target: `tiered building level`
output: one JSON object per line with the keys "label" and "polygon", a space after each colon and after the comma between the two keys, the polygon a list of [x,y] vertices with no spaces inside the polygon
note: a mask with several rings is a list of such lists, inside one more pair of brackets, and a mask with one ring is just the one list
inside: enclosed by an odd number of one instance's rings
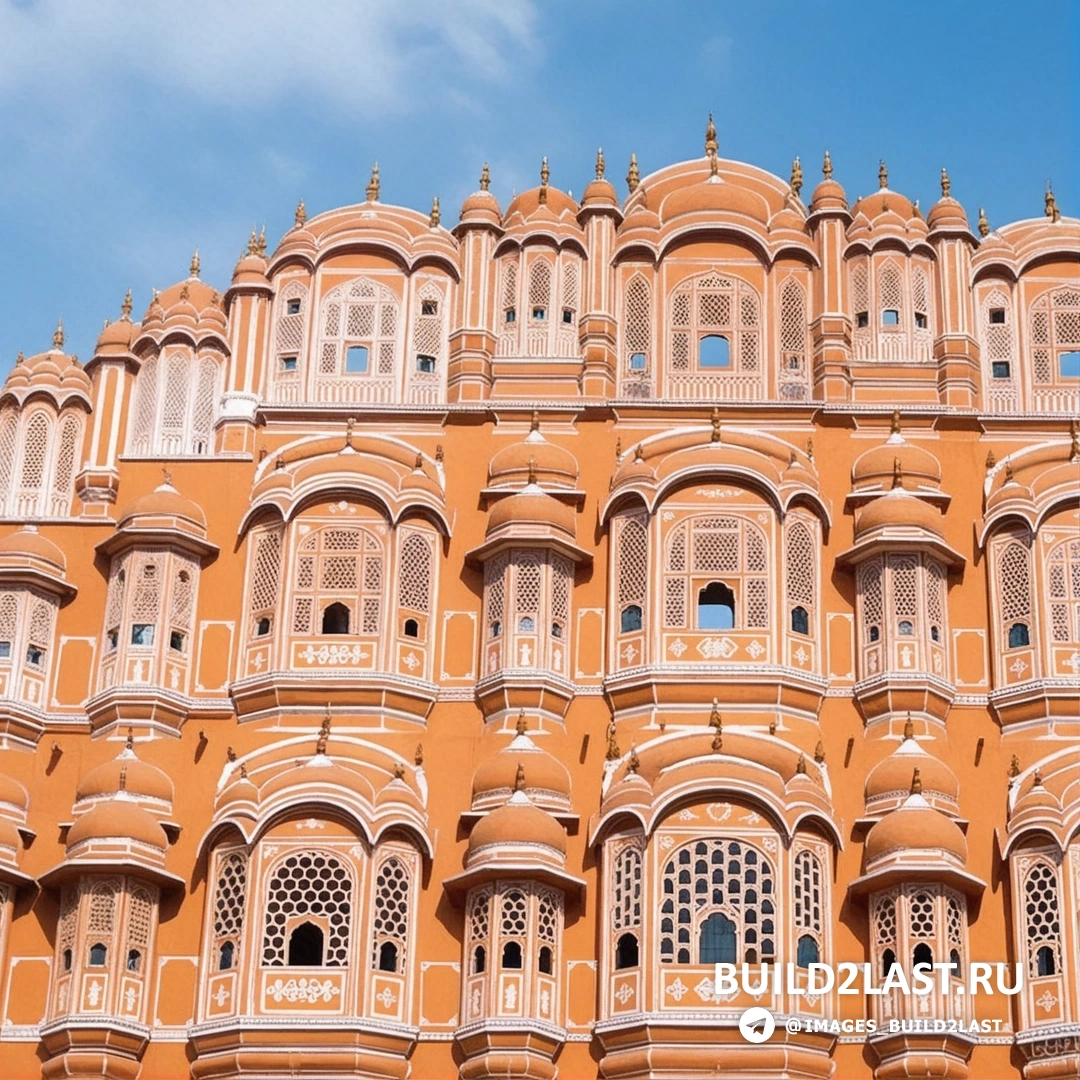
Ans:
{"label": "tiered building level", "polygon": [[[711,123],[704,156],[642,177],[632,161],[624,200],[598,167],[580,202],[543,180],[502,209],[483,178],[455,224],[383,202],[376,173],[362,203],[297,220],[272,252],[254,235],[226,289],[191,276],[155,295],[139,323],[128,300],[85,363],[55,347],[18,361],[0,391],[0,1057],[5,1077],[386,1078],[1077,1077],[1080,1058],[1080,222],[1060,215],[1048,191],[1044,217],[975,231],[948,187],[926,214],[887,183],[852,201],[826,166],[807,202],[797,162],[789,182],[719,155]],[[811,962],[867,964],[874,979],[926,960],[952,965],[946,985],[926,997],[799,994]],[[792,962],[797,983],[753,997],[714,993],[714,962]],[[973,962],[1020,964],[1025,988],[1015,998],[961,993]],[[786,1033],[786,1017],[877,1020],[877,1034]],[[767,1044],[745,1043],[736,1019],[755,1000],[782,1018]],[[946,1034],[888,1031],[890,1019],[961,1020]]]}

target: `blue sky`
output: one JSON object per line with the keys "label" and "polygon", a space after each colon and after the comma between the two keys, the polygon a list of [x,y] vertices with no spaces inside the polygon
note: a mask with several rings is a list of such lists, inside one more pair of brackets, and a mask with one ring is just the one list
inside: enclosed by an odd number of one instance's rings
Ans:
{"label": "blue sky", "polygon": [[938,172],[944,164],[972,221],[984,205],[992,225],[1041,214],[1044,184],[1050,176],[1063,214],[1080,215],[1078,135],[1080,4],[1076,2],[844,4],[547,0],[356,0],[184,0],[0,0],[0,227],[6,239],[0,281],[0,371],[7,371],[20,348],[28,354],[48,348],[58,316],[64,318],[68,349],[88,359],[105,316],[116,318],[125,288],[132,287],[138,317],[152,292],[185,276],[193,247],[201,248],[203,278],[223,289],[253,224],[265,224],[271,246],[290,225],[299,196],[311,213],[363,199],[372,160],[380,161],[383,199],[426,211],[437,193],[449,227],[487,159],[499,200],[537,183],[541,156],[549,157],[552,184],[581,193],[600,145],[621,193],[630,151],[637,153],[642,173],[701,154],[706,114],[714,111],[722,154],[786,175],[798,154],[811,190],[826,146],[850,199],[875,187],[879,157],[888,161],[890,185],[929,206],[938,196]]}

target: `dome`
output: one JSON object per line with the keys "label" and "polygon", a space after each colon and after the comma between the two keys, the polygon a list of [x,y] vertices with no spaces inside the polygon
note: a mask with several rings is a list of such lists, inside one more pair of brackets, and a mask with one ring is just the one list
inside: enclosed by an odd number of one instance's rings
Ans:
{"label": "dome", "polygon": [[224,807],[242,803],[258,804],[260,796],[257,787],[247,776],[245,771],[241,768],[237,768],[221,794],[216,801],[215,806],[216,812],[220,812]]}
{"label": "dome", "polygon": [[118,527],[122,529],[126,526],[149,527],[149,522],[139,522],[139,519],[179,519],[180,524],[188,523],[205,538],[206,530],[206,516],[199,505],[183,496],[167,480],[151,492],[136,499],[121,511]]}
{"label": "dome", "polygon": [[967,844],[963,833],[953,820],[929,805],[921,795],[913,794],[908,797],[900,808],[886,815],[870,829],[865,842],[865,856],[868,865],[889,855],[913,851],[943,851],[964,864],[967,857]]}
{"label": "dome", "polygon": [[80,364],[77,357],[63,352],[63,331],[60,325],[54,336],[54,346],[52,350],[27,357],[20,356],[2,384],[4,391],[13,393],[22,400],[34,392],[45,391],[58,401],[64,400],[72,393],[81,394],[89,401],[91,386],[90,378]]}
{"label": "dome", "polygon": [[593,208],[610,207],[618,210],[619,204],[618,197],[614,187],[606,178],[598,177],[590,182],[585,189],[581,204],[582,208]]}
{"label": "dome", "polygon": [[222,296],[217,290],[199,278],[199,258],[197,252],[192,260],[189,277],[154,295],[141,323],[140,332],[151,332],[158,339],[166,329],[183,327],[199,334],[211,332],[223,337],[227,331],[227,323]]}
{"label": "dome", "polygon": [[573,488],[577,482],[579,471],[577,460],[572,453],[547,441],[539,431],[539,421],[534,417],[533,428],[524,441],[507,446],[496,452],[489,465],[489,483],[493,486],[518,486],[528,483],[531,474],[539,484]]}
{"label": "dome", "polygon": [[249,249],[240,259],[234,268],[231,281],[231,287],[235,288],[239,286],[256,286],[269,287],[269,281],[266,274],[267,260],[264,256],[253,250]]}
{"label": "dome", "polygon": [[145,797],[172,804],[175,794],[173,782],[164,771],[136,757],[132,750],[126,748],[118,757],[95,767],[79,783],[76,790],[76,802],[115,795],[121,788],[134,798]]}
{"label": "dome", "polygon": [[947,764],[930,754],[912,737],[907,737],[894,752],[875,765],[870,771],[865,782],[866,810],[871,813],[894,808],[907,799],[910,789],[914,768],[919,767],[923,798],[939,809],[938,802],[945,803],[944,809],[955,812],[958,808],[959,782],[955,774]]}
{"label": "dome", "polygon": [[262,785],[259,791],[259,799],[264,804],[277,794],[293,789],[299,792],[315,784],[321,789],[338,788],[353,794],[369,804],[374,802],[375,792],[369,780],[357,771],[341,765],[325,754],[317,754],[305,762],[285,770]]}
{"label": "dome", "polygon": [[126,315],[121,318],[107,324],[99,336],[95,348],[95,355],[126,354],[130,352],[132,343],[137,336],[140,329],[139,324],[131,322],[130,318]]}
{"label": "dome", "polygon": [[472,800],[474,809],[496,796],[501,803],[515,789],[519,767],[523,768],[526,781],[525,791],[533,802],[556,801],[568,808],[570,803],[571,781],[569,772],[562,762],[535,744],[526,734],[521,733],[506,747],[481,764],[474,775],[472,787]]}
{"label": "dome", "polygon": [[[903,439],[896,429],[893,433],[883,445],[870,449],[859,456],[852,469],[852,480],[855,488],[872,487],[891,488],[898,466],[904,488],[927,487],[939,488],[942,476],[941,466],[934,454]],[[894,429],[898,427],[898,422],[894,421]]]}
{"label": "dome", "polygon": [[546,201],[541,202],[541,187],[535,187],[525,191],[513,198],[503,217],[503,225],[510,225],[515,216],[525,221],[536,215],[549,215],[557,219],[565,214],[576,218],[579,207],[576,201],[568,194],[554,187],[546,186],[545,197]]}
{"label": "dome", "polygon": [[17,781],[0,771],[0,804],[7,804],[14,807],[18,810],[25,813],[29,805],[29,796],[27,790]]}
{"label": "dome", "polygon": [[529,484],[518,493],[499,500],[491,509],[488,516],[487,536],[491,536],[498,529],[517,525],[557,529],[573,540],[576,535],[574,510],[545,492],[537,484]]}
{"label": "dome", "polygon": [[102,840],[134,840],[165,852],[168,842],[164,829],[149,813],[130,800],[117,798],[97,805],[77,819],[68,830],[67,844],[68,850],[85,841]]}
{"label": "dome", "polygon": [[905,223],[919,215],[911,201],[906,196],[882,186],[870,195],[860,198],[851,209],[852,216],[856,217],[861,214],[871,222],[878,218],[890,214],[896,215]]}
{"label": "dome", "polygon": [[553,849],[564,859],[566,852],[566,837],[564,829],[550,814],[534,805],[522,791],[516,791],[509,801],[480,820],[473,829],[469,839],[467,859],[471,861],[472,857],[483,848],[498,845],[539,845]]}
{"label": "dome", "polygon": [[462,205],[460,213],[460,223],[489,225],[497,228],[501,225],[502,213],[498,201],[489,191],[490,175],[486,162],[481,173],[479,190],[467,196]]}
{"label": "dome", "polygon": [[848,211],[848,206],[845,191],[841,185],[830,177],[823,180],[817,185],[812,194],[810,206],[811,213],[832,210]]}
{"label": "dome", "polygon": [[28,525],[0,540],[0,561],[17,561],[21,558],[37,561],[42,561],[53,567],[62,575],[66,570],[66,558],[59,547],[40,533],[34,525]]}
{"label": "dome", "polygon": [[950,197],[943,197],[932,207],[927,216],[927,223],[931,231],[942,229],[961,229],[970,233],[970,226],[962,205],[956,200]]}
{"label": "dome", "polygon": [[943,522],[942,514],[932,505],[898,488],[874,500],[860,511],[855,526],[856,540],[877,528],[894,527],[921,528],[938,536],[942,536]]}
{"label": "dome", "polygon": [[659,210],[660,219],[665,224],[680,216],[699,213],[716,214],[733,214],[747,217],[763,225],[767,225],[772,215],[769,203],[762,195],[738,183],[733,177],[731,181],[711,176],[707,164],[702,170],[702,179],[697,183],[683,186],[673,191],[662,200]]}

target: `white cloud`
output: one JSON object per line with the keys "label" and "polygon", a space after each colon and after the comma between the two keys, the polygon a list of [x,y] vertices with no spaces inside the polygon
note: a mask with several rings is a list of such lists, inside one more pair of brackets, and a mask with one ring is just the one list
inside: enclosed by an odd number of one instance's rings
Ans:
{"label": "white cloud", "polygon": [[241,109],[270,105],[294,95],[317,98],[333,110],[360,116],[419,108],[435,99],[447,84],[481,84],[506,78],[523,55],[533,51],[536,14],[532,0],[326,0],[304,3],[294,0],[119,0],[103,4],[69,0],[37,0],[16,4],[9,0],[0,7],[0,95],[62,104],[68,94],[80,95],[68,104],[78,107],[132,74],[197,103]]}

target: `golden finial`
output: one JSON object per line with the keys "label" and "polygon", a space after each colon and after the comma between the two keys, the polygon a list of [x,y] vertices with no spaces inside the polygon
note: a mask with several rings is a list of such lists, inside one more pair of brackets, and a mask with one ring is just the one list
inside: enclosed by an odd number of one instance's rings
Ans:
{"label": "golden finial", "polygon": [[615,455],[617,462],[622,455],[622,449],[621,436],[617,436],[615,447]]}
{"label": "golden finial", "polygon": [[486,161],[482,167],[479,184],[481,192],[485,192],[489,191],[490,185],[490,172],[489,165]]}
{"label": "golden finial", "polygon": [[833,177],[833,167],[829,150],[825,149],[822,170],[824,179],[829,180]]}
{"label": "golden finial", "polygon": [[437,444],[435,454],[435,459],[437,463],[442,464],[444,460],[444,449],[442,444]]}
{"label": "golden finial", "polygon": [[526,723],[524,708],[519,713],[516,724],[516,735],[525,735],[527,730],[527,721]]}
{"label": "golden finial", "polygon": [[256,252],[259,256],[265,256],[267,248],[267,245],[265,229],[265,223],[260,230]]}
{"label": "golden finial", "polygon": [[980,207],[978,217],[977,226],[980,236],[985,238],[990,233],[990,228],[984,208]]}
{"label": "golden finial", "polygon": [[712,704],[709,720],[709,726],[719,729],[722,724],[722,718],[719,709],[718,697],[713,697]]}
{"label": "golden finial", "polygon": [[814,460],[814,450],[812,437],[808,437],[806,444],[806,453],[808,458],[812,463]]}
{"label": "golden finial", "polygon": [[635,448],[635,462],[640,462],[644,461],[644,455],[642,446],[639,442]]}
{"label": "golden finial", "polygon": [[621,756],[621,752],[618,745],[616,735],[616,725],[613,718],[609,723],[606,734],[607,736],[606,761],[617,761]]}
{"label": "golden finial", "polygon": [[917,765],[913,771],[910,793],[913,795],[921,795],[922,791],[921,770]]}
{"label": "golden finial", "polygon": [[354,429],[356,421],[355,418],[351,416],[347,418],[346,425],[346,446],[351,448],[354,433]]}
{"label": "golden finial", "polygon": [[632,153],[626,181],[630,193],[633,194],[638,188],[640,184],[640,176],[636,154]]}
{"label": "golden finial", "polygon": [[423,471],[423,456],[422,452],[417,452],[414,463],[414,471]]}
{"label": "golden finial", "polygon": [[54,332],[53,339],[53,348],[56,350],[62,350],[64,345],[65,338],[62,319],[60,319]]}
{"label": "golden finial", "polygon": [[901,415],[899,409],[894,409],[891,418],[890,434],[899,435],[901,431]]}
{"label": "golden finial", "polygon": [[1006,460],[1005,465],[1005,483],[1010,483],[1014,482],[1014,475],[1011,461]]}
{"label": "golden finial", "polygon": [[1052,222],[1056,222],[1060,220],[1060,212],[1057,207],[1050,180],[1048,178],[1046,187],[1046,191],[1044,199],[1044,210],[1045,214]]}
{"label": "golden finial", "polygon": [[807,770],[806,765],[805,754],[800,753],[796,766],[796,775],[805,775]]}
{"label": "golden finial", "polygon": [[422,742],[417,744],[414,754],[414,765],[418,768],[422,766],[424,761],[424,750]]}
{"label": "golden finial", "polygon": [[165,486],[172,487],[172,479],[171,472],[166,468],[162,468],[163,483]]}
{"label": "golden finial", "polygon": [[194,251],[189,268],[190,276],[196,278],[200,277],[199,276],[201,265],[198,247]]}
{"label": "golden finial", "polygon": [[941,189],[942,198],[950,198],[951,184],[946,168],[942,167],[940,181]]}
{"label": "golden finial", "polygon": [[540,173],[541,186],[545,187],[549,184],[550,172],[547,156],[542,158]]}
{"label": "golden finial", "polygon": [[533,410],[530,423],[530,432],[538,432],[540,427],[540,415],[539,410]]}
{"label": "golden finial", "polygon": [[393,776],[394,780],[403,780],[405,773],[405,767],[403,763],[399,761],[400,762],[395,762],[393,769]]}
{"label": "golden finial", "polygon": [[247,780],[248,776],[246,767],[246,763],[241,762],[239,768],[239,772],[241,779]]}
{"label": "golden finial", "polygon": [[803,174],[801,166],[800,158],[796,157],[793,161],[789,183],[792,191],[796,197],[799,197],[803,184]]}
{"label": "golden finial", "polygon": [[256,226],[253,224],[247,246],[246,255],[254,255],[258,249],[258,236]]}
{"label": "golden finial", "polygon": [[713,115],[710,111],[708,119],[705,136],[705,154],[709,157],[715,157],[718,151],[718,143],[717,134],[713,119]]}
{"label": "golden finial", "polygon": [[824,763],[826,757],[823,743],[820,739],[815,746],[814,757],[815,762],[820,765]]}
{"label": "golden finial", "polygon": [[324,717],[319,732],[316,745],[316,755],[325,755],[327,751],[327,747],[331,723],[331,713],[329,701],[327,702]]}
{"label": "golden finial", "polygon": [[910,713],[908,713],[903,730],[903,739],[906,741],[914,738],[914,725]]}
{"label": "golden finial", "polygon": [[537,482],[536,461],[535,456],[531,456],[528,463],[528,484],[535,485]]}
{"label": "golden finial", "polygon": [[120,769],[118,791],[121,792],[126,792],[127,776],[127,766],[125,765]]}
{"label": "golden finial", "polygon": [[121,308],[121,318],[129,321],[132,310],[132,295],[130,287],[126,292]]}
{"label": "golden finial", "polygon": [[894,489],[898,489],[903,487],[902,469],[899,457],[894,457],[892,487]]}
{"label": "golden finial", "polygon": [[1080,460],[1080,426],[1075,418],[1070,425],[1071,446],[1070,444],[1070,462],[1075,462]]}
{"label": "golden finial", "polygon": [[435,228],[439,226],[441,219],[441,213],[439,201],[439,196],[434,196],[429,218],[430,227]]}
{"label": "golden finial", "polygon": [[633,745],[628,758],[627,769],[628,773],[637,774],[640,768],[640,762],[635,748]]}
{"label": "golden finial", "polygon": [[720,416],[718,408],[714,407],[711,416],[711,443],[717,443],[721,442],[721,435]]}
{"label": "golden finial", "polygon": [[1008,775],[1010,778],[1014,778],[1020,774],[1020,763],[1017,755],[1013,754],[1011,757],[1010,765],[1008,771]]}
{"label": "golden finial", "polygon": [[15,365],[18,366],[22,364],[25,359],[24,353],[21,349],[16,356]]}
{"label": "golden finial", "polygon": [[294,214],[294,226],[299,227],[305,225],[307,218],[307,213],[304,201],[302,197],[299,201]]}
{"label": "golden finial", "polygon": [[879,163],[878,177],[880,189],[888,189],[888,171],[884,159],[881,159]]}
{"label": "golden finial", "polygon": [[709,159],[710,165],[710,178],[715,178],[719,176],[718,156],[714,155],[710,155]]}
{"label": "golden finial", "polygon": [[996,457],[992,449],[990,449],[987,454],[985,466],[988,471],[994,468],[996,464]]}
{"label": "golden finial", "polygon": [[514,785],[514,791],[524,791],[526,782],[525,779],[525,770],[523,765],[519,761],[516,771]]}
{"label": "golden finial", "polygon": [[596,179],[603,179],[605,174],[605,161],[602,148],[598,148],[595,167],[595,173]]}
{"label": "golden finial", "polygon": [[376,161],[373,165],[369,182],[366,188],[366,197],[368,202],[374,202],[378,201],[380,193],[380,179],[378,162]]}
{"label": "golden finial", "polygon": [[237,756],[234,749],[230,744],[227,748],[226,754],[228,762],[232,763],[237,760]]}
{"label": "golden finial", "polygon": [[1037,767],[1034,772],[1032,784],[1033,787],[1039,787],[1043,785],[1043,779],[1041,769]]}
{"label": "golden finial", "polygon": [[133,751],[134,745],[134,731],[132,726],[129,726],[127,730],[127,734],[125,742],[125,750],[129,751]]}

